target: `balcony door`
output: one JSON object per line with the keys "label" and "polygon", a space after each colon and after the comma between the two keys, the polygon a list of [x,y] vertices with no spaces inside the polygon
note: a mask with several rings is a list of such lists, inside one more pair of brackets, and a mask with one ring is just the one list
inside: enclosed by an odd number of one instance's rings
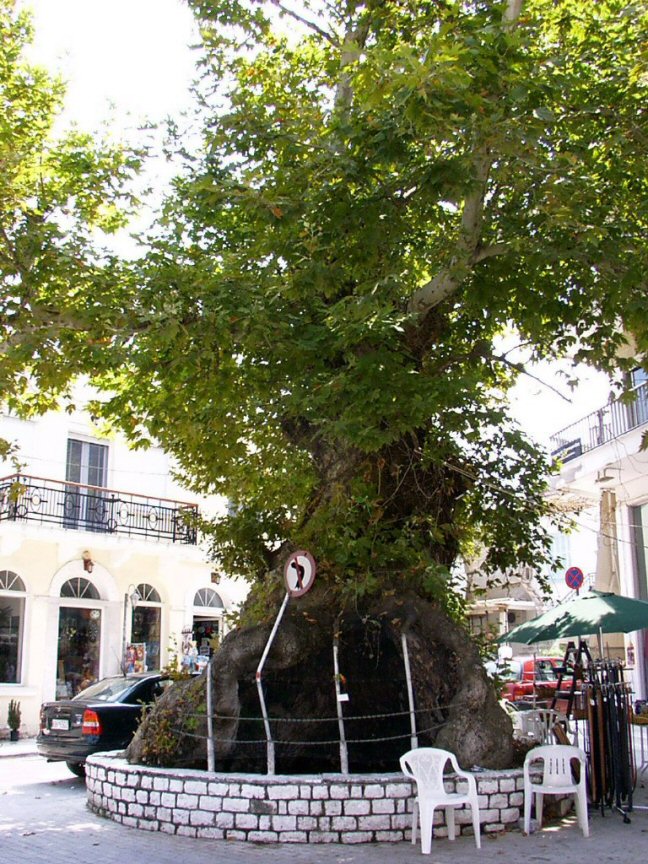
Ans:
{"label": "balcony door", "polygon": [[648,372],[642,368],[637,368],[631,372],[631,382],[635,397],[632,403],[628,406],[631,414],[631,422],[632,426],[639,426],[648,423]]}
{"label": "balcony door", "polygon": [[[66,466],[66,481],[88,487],[107,487],[108,446],[92,442],[68,438]],[[108,531],[109,516],[107,498],[99,489],[67,486],[65,500],[65,527],[94,531]]]}

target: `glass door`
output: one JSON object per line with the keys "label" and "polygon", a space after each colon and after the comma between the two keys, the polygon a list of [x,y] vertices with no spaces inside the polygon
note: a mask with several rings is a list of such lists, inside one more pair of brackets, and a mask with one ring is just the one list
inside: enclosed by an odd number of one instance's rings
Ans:
{"label": "glass door", "polygon": [[[107,482],[108,446],[70,438],[68,440],[66,466],[66,480],[72,483],[95,487],[105,487]],[[94,531],[106,531],[109,515],[106,495],[98,489],[71,487],[67,487],[65,503],[65,527],[79,528]]]}
{"label": "glass door", "polygon": [[101,634],[101,610],[84,608],[60,606],[59,614],[57,672],[56,699],[71,698],[99,678],[99,669]]}

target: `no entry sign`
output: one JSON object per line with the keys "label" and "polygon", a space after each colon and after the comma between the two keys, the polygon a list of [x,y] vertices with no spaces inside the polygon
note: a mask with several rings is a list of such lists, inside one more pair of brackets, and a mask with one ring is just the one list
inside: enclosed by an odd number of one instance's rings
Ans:
{"label": "no entry sign", "polygon": [[284,570],[284,575],[286,587],[289,594],[294,597],[298,597],[304,594],[312,587],[316,572],[316,567],[315,562],[312,556],[308,551],[300,550],[292,553],[286,562]]}

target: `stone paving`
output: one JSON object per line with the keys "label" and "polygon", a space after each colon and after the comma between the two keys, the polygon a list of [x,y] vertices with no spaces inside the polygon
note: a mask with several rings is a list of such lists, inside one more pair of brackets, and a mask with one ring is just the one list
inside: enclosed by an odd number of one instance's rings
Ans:
{"label": "stone paving", "polygon": [[[194,839],[128,828],[98,817],[87,810],[83,782],[72,777],[62,763],[49,765],[34,753],[33,742],[0,742],[0,864],[22,860],[38,864],[68,864],[73,861],[107,864],[182,864],[186,862],[217,862],[221,864],[296,864],[318,862],[325,864],[413,864],[421,861],[420,847],[408,843],[309,846],[304,844],[279,844],[275,845]],[[466,864],[476,858],[489,864],[518,864],[525,859],[531,864],[546,864],[553,861],[574,864],[617,862],[621,859],[642,860],[645,856],[648,831],[648,811],[638,807],[648,805],[648,792],[641,782],[635,792],[635,806],[628,824],[614,810],[590,811],[590,838],[584,839],[571,816],[528,837],[516,830],[500,835],[483,836],[481,852],[477,850],[472,837],[460,837],[453,843],[445,839],[435,840],[428,861],[432,864]]]}

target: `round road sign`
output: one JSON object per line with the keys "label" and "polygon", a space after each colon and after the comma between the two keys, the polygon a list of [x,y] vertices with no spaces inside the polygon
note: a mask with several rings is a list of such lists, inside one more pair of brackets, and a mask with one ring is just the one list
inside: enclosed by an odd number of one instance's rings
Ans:
{"label": "round road sign", "polygon": [[284,570],[284,576],[287,590],[291,596],[296,597],[302,596],[312,587],[316,572],[316,567],[315,562],[312,556],[308,551],[301,550],[292,553],[286,562]]}
{"label": "round road sign", "polygon": [[565,579],[566,583],[571,589],[578,590],[583,585],[584,577],[583,571],[578,567],[573,566],[573,567],[568,568],[565,574]]}

